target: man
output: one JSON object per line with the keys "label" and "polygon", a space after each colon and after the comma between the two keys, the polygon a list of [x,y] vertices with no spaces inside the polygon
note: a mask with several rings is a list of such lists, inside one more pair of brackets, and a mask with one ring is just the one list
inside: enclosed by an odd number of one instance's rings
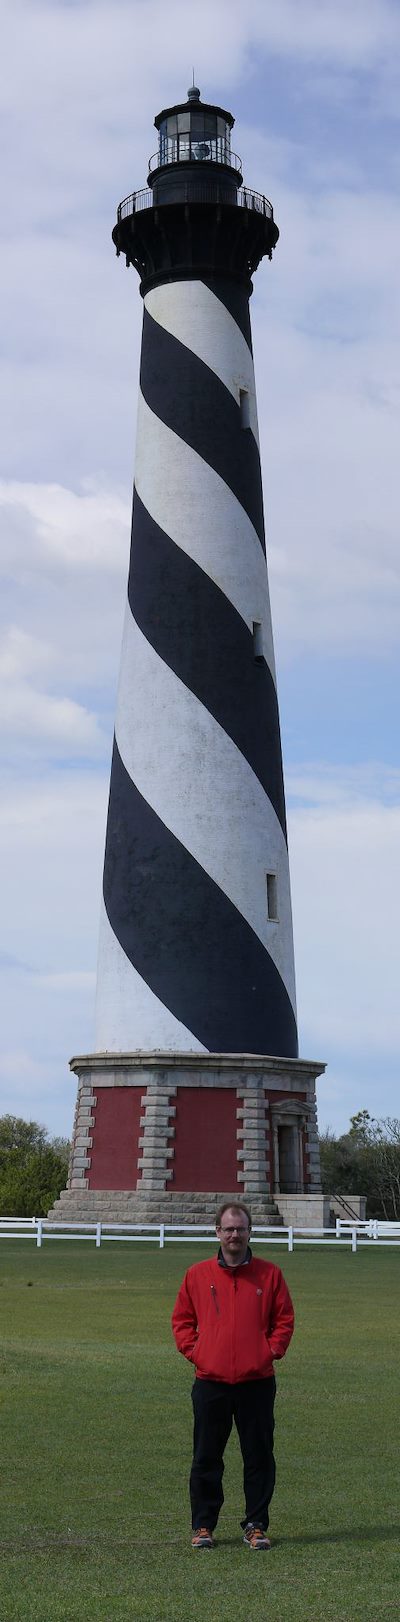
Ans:
{"label": "man", "polygon": [[223,1203],[216,1215],[216,1230],[220,1248],[217,1256],[189,1267],[179,1291],[171,1320],[177,1349],[195,1365],[196,1376],[192,1391],[194,1415],[194,1450],[190,1481],[193,1549],[213,1549],[213,1534],[224,1498],[222,1485],[224,1449],[235,1421],[242,1453],[245,1502],[244,1543],[252,1550],[268,1550],[271,1545],[267,1535],[269,1505],[275,1485],[273,1446],[275,1383],[273,1361],[284,1356],[293,1332],[294,1314],[291,1299],[280,1269],[262,1258],[253,1257],[250,1247],[251,1215],[247,1205]]}

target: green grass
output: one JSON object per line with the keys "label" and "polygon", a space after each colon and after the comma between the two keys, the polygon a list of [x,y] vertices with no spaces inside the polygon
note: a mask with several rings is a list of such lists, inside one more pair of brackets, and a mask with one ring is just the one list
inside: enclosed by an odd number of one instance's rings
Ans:
{"label": "green grass", "polygon": [[0,1535],[0,1622],[90,1622],[287,1622],[394,1622],[398,1614],[399,1544],[398,1482],[399,1252],[297,1249],[292,1256],[271,1246],[271,1258],[282,1266],[297,1307],[297,1330],[285,1362],[278,1367],[276,1450],[278,1473],[271,1518],[272,1554],[255,1556],[241,1545],[239,1522],[242,1513],[241,1464],[236,1435],[231,1438],[226,1454],[225,1497],[215,1553],[194,1555],[190,1549],[187,1481],[191,1450],[190,1369],[174,1350],[169,1323],[171,1306],[185,1266],[208,1252],[201,1247],[171,1246],[162,1253],[145,1244],[104,1245],[100,1251],[85,1243],[49,1242],[38,1252],[31,1240],[0,1242],[2,1480]]}

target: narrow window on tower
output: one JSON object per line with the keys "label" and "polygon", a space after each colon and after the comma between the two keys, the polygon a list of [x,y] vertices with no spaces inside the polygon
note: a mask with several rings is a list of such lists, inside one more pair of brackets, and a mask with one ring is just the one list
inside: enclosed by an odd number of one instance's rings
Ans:
{"label": "narrow window on tower", "polygon": [[264,658],[263,653],[263,642],[262,625],[260,621],[253,621],[253,648],[254,660],[259,663],[263,663]]}
{"label": "narrow window on tower", "polygon": [[250,410],[249,391],[245,389],[240,388],[239,393],[240,413],[241,427],[245,429],[250,428]]}
{"label": "narrow window on tower", "polygon": [[276,874],[271,872],[267,872],[266,877],[267,905],[267,916],[269,921],[277,920],[278,916],[277,905],[277,883]]}

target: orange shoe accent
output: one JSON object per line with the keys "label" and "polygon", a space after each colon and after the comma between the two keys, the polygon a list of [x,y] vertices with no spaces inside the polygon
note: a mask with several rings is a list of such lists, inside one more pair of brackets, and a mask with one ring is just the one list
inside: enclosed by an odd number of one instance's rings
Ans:
{"label": "orange shoe accent", "polygon": [[248,1547],[254,1550],[271,1550],[271,1541],[265,1531],[259,1527],[249,1523],[245,1530],[243,1541]]}
{"label": "orange shoe accent", "polygon": [[193,1530],[192,1541],[192,1549],[212,1549],[214,1546],[214,1542],[212,1532],[207,1528],[197,1528]]}

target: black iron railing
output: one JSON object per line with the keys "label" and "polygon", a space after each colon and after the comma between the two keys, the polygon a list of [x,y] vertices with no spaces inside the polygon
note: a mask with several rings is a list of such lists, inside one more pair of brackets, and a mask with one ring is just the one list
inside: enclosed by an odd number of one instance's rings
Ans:
{"label": "black iron railing", "polygon": [[134,213],[150,207],[154,207],[154,200],[152,191],[146,187],[128,196],[119,204],[117,212],[117,218],[118,222]]}
{"label": "black iron railing", "polygon": [[[154,200],[152,190],[146,187],[126,197],[118,206],[117,215],[118,222],[146,208],[154,207]],[[269,219],[273,219],[273,210],[272,205],[268,199],[244,185],[238,192],[233,206],[239,206],[262,214]],[[224,195],[219,196],[219,187],[211,187],[206,184],[196,187],[196,196],[191,198],[189,187],[187,200],[202,203],[226,201]],[[157,207],[164,206],[168,202],[168,198],[158,200]]]}
{"label": "black iron railing", "polygon": [[185,133],[170,137],[161,137],[159,151],[151,156],[149,163],[149,173],[161,166],[173,163],[192,162],[208,162],[219,163],[234,169],[241,174],[242,168],[242,162],[240,157],[231,151],[229,142],[223,137],[196,136]]}
{"label": "black iron railing", "polygon": [[343,1209],[348,1217],[356,1221],[360,1221],[359,1215],[350,1204],[348,1198],[342,1194],[334,1193],[331,1196],[336,1202],[341,1204]]}
{"label": "black iron railing", "polygon": [[269,200],[264,196],[253,191],[248,186],[244,186],[237,194],[237,201],[239,205],[245,208],[254,210],[273,220],[273,207]]}

